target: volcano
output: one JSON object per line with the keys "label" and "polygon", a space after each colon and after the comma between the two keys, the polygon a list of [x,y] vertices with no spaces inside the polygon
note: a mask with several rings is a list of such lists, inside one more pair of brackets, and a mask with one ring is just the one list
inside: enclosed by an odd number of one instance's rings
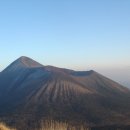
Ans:
{"label": "volcano", "polygon": [[76,71],[68,69],[55,67],[51,66],[45,66],[27,57],[22,56],[11,64],[5,69],[0,73],[0,119],[8,121],[10,120],[16,122],[34,122],[42,120],[50,119],[60,121],[78,124],[79,122],[87,124],[89,126],[101,126],[108,125],[106,126],[115,125],[119,126],[122,125],[130,125],[130,91],[129,89],[98,73],[93,70],[87,71]]}

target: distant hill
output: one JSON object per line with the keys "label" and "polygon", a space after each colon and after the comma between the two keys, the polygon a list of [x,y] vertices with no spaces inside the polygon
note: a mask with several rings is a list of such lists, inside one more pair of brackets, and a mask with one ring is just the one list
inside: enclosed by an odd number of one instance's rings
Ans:
{"label": "distant hill", "polygon": [[37,62],[27,57],[21,57],[15,61],[4,70],[0,74],[0,119],[9,122],[10,119],[14,123],[30,124],[35,122],[39,122],[42,120],[51,120],[67,122],[71,124],[78,124],[82,123],[88,126],[106,126],[114,125],[118,126],[125,125],[130,125],[130,90],[92,70],[88,71],[77,71],[61,68],[50,66],[44,66]]}

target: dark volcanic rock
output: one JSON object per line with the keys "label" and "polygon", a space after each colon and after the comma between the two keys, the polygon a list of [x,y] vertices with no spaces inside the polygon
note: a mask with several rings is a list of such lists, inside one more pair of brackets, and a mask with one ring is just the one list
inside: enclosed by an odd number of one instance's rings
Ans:
{"label": "dark volcanic rock", "polygon": [[29,58],[25,57],[21,57],[10,65],[3,71],[1,72],[0,77],[0,116],[3,118],[24,118],[26,121],[31,120],[37,121],[38,120],[44,120],[50,118],[56,120],[66,121],[71,122],[84,122],[89,125],[97,126],[104,125],[126,125],[130,123],[130,90],[107,78],[92,70],[88,71],[75,71],[67,69],[59,68],[51,66],[44,66]]}

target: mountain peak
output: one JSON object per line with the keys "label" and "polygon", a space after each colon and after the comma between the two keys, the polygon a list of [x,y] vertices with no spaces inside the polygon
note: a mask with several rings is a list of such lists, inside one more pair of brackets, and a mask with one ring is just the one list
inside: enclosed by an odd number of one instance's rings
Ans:
{"label": "mountain peak", "polygon": [[25,56],[22,56],[16,60],[18,63],[22,63],[23,64],[27,67],[30,67],[32,68],[35,67],[33,68],[38,67],[42,67],[44,66],[34,60],[30,58]]}
{"label": "mountain peak", "polygon": [[[54,119],[57,121],[68,121],[69,124],[76,124],[78,127],[80,123],[86,124],[84,128],[87,126],[105,126],[103,124],[116,126],[117,125],[121,126],[121,123],[124,127],[124,125],[130,122],[130,105],[129,101],[130,97],[130,90],[107,78],[103,76],[92,70],[88,71],[79,71],[71,70],[64,68],[60,68],[52,66],[43,66],[37,62],[32,59],[25,56],[22,56],[16,60],[3,71],[0,75],[0,115],[2,115],[3,119],[9,121],[10,118],[11,121],[18,122],[18,128],[20,123],[24,124],[23,126],[28,128],[29,125],[26,126],[25,124],[44,121]],[[21,123],[21,120],[24,116],[24,119]],[[23,128],[19,130],[27,129]],[[30,127],[29,130],[33,130]]]}
{"label": "mountain peak", "polygon": [[22,56],[18,58],[21,59],[32,59],[26,56]]}

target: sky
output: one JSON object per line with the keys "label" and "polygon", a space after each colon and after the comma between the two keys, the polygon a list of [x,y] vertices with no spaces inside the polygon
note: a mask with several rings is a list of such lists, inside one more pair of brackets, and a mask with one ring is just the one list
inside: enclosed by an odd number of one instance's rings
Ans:
{"label": "sky", "polygon": [[78,70],[86,70],[93,69],[127,86],[130,86],[130,30],[130,0],[63,0],[65,1],[57,0],[20,0],[22,1],[14,0],[1,0],[0,3],[0,72],[8,65],[13,61],[21,56],[27,56],[45,65],[50,65],[67,68]]}

